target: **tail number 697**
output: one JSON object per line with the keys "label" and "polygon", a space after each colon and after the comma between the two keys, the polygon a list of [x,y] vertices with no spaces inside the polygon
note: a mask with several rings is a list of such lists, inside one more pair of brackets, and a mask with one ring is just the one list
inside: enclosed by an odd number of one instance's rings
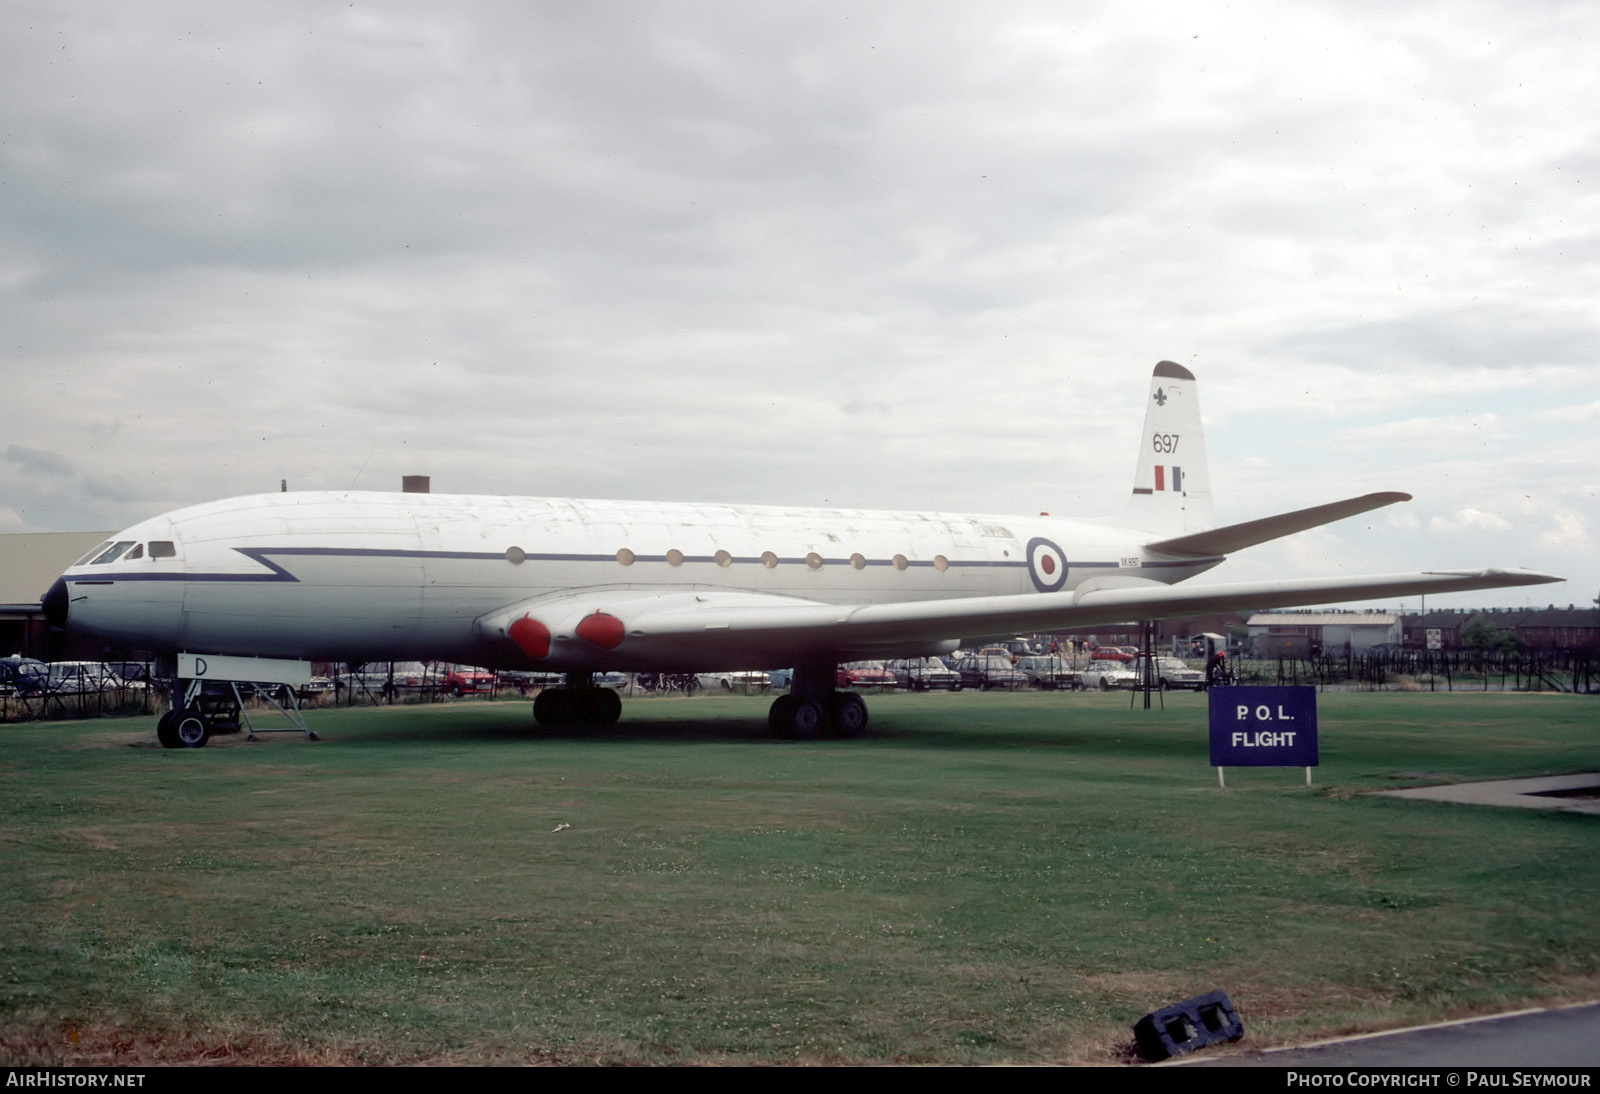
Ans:
{"label": "tail number 697", "polygon": [[1159,433],[1152,436],[1153,450],[1158,453],[1169,454],[1175,453],[1178,447],[1180,435],[1176,434],[1169,434]]}

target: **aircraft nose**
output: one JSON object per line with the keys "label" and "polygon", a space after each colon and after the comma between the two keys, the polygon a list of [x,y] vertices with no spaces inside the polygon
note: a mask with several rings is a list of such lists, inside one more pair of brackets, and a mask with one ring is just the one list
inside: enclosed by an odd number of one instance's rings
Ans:
{"label": "aircraft nose", "polygon": [[49,626],[64,628],[67,624],[69,611],[68,602],[68,592],[64,578],[58,577],[51,586],[42,600],[43,613]]}

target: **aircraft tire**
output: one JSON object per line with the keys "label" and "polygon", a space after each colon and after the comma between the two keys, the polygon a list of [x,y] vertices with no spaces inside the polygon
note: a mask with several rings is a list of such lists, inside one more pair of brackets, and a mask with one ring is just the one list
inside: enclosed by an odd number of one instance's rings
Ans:
{"label": "aircraft tire", "polygon": [[790,720],[792,731],[790,735],[799,739],[813,739],[823,734],[828,727],[827,713],[822,703],[813,699],[803,699],[795,702]]}
{"label": "aircraft tire", "polygon": [[210,726],[201,712],[194,708],[185,708],[174,712],[170,730],[182,748],[200,748],[205,746],[211,734]]}
{"label": "aircraft tire", "polygon": [[597,725],[609,727],[616,725],[620,718],[622,707],[621,699],[615,690],[608,688],[599,688],[589,693],[583,705],[586,709],[587,719]]}
{"label": "aircraft tire", "polygon": [[775,699],[769,711],[769,726],[774,735],[795,739],[811,739],[821,736],[828,728],[827,712],[822,703],[811,699],[798,699],[790,694]]}
{"label": "aircraft tire", "polygon": [[159,743],[166,748],[180,748],[181,744],[173,727],[173,723],[176,710],[169,710],[160,716],[157,723],[156,732]]}
{"label": "aircraft tire", "polygon": [[840,737],[857,737],[864,731],[868,722],[868,709],[863,699],[855,693],[844,692],[835,694],[830,704],[829,725],[833,735]]}
{"label": "aircraft tire", "polygon": [[569,727],[578,721],[578,706],[574,692],[565,688],[545,688],[536,696],[533,707],[534,717],[541,727],[553,729]]}
{"label": "aircraft tire", "polygon": [[769,730],[774,736],[788,737],[793,735],[792,712],[797,700],[791,695],[783,695],[776,698],[769,707]]}

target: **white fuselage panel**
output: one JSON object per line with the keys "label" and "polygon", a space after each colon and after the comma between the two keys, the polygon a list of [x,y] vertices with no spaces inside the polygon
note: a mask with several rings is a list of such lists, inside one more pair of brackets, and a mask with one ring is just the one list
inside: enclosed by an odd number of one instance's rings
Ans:
{"label": "white fuselage panel", "polygon": [[[439,658],[493,666],[529,663],[473,631],[474,619],[533,598],[594,590],[709,591],[765,594],[827,604],[858,605],[1074,590],[1087,581],[1181,581],[1218,560],[1161,560],[1142,556],[1136,533],[1079,521],[954,514],[450,495],[331,492],[270,494],[230,499],[180,510],[119,532],[118,541],[171,541],[176,555],[75,566],[65,573],[73,625],[121,643],[160,652],[189,650],[314,660],[360,661]],[[747,661],[784,666],[784,650],[754,651]]]}

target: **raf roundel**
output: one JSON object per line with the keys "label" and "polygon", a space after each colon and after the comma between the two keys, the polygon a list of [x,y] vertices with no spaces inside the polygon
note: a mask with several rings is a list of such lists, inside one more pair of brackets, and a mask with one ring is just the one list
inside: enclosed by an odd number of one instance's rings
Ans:
{"label": "raf roundel", "polygon": [[1033,538],[1027,545],[1028,572],[1036,589],[1041,592],[1056,592],[1064,586],[1067,576],[1067,561],[1060,547],[1049,539]]}

